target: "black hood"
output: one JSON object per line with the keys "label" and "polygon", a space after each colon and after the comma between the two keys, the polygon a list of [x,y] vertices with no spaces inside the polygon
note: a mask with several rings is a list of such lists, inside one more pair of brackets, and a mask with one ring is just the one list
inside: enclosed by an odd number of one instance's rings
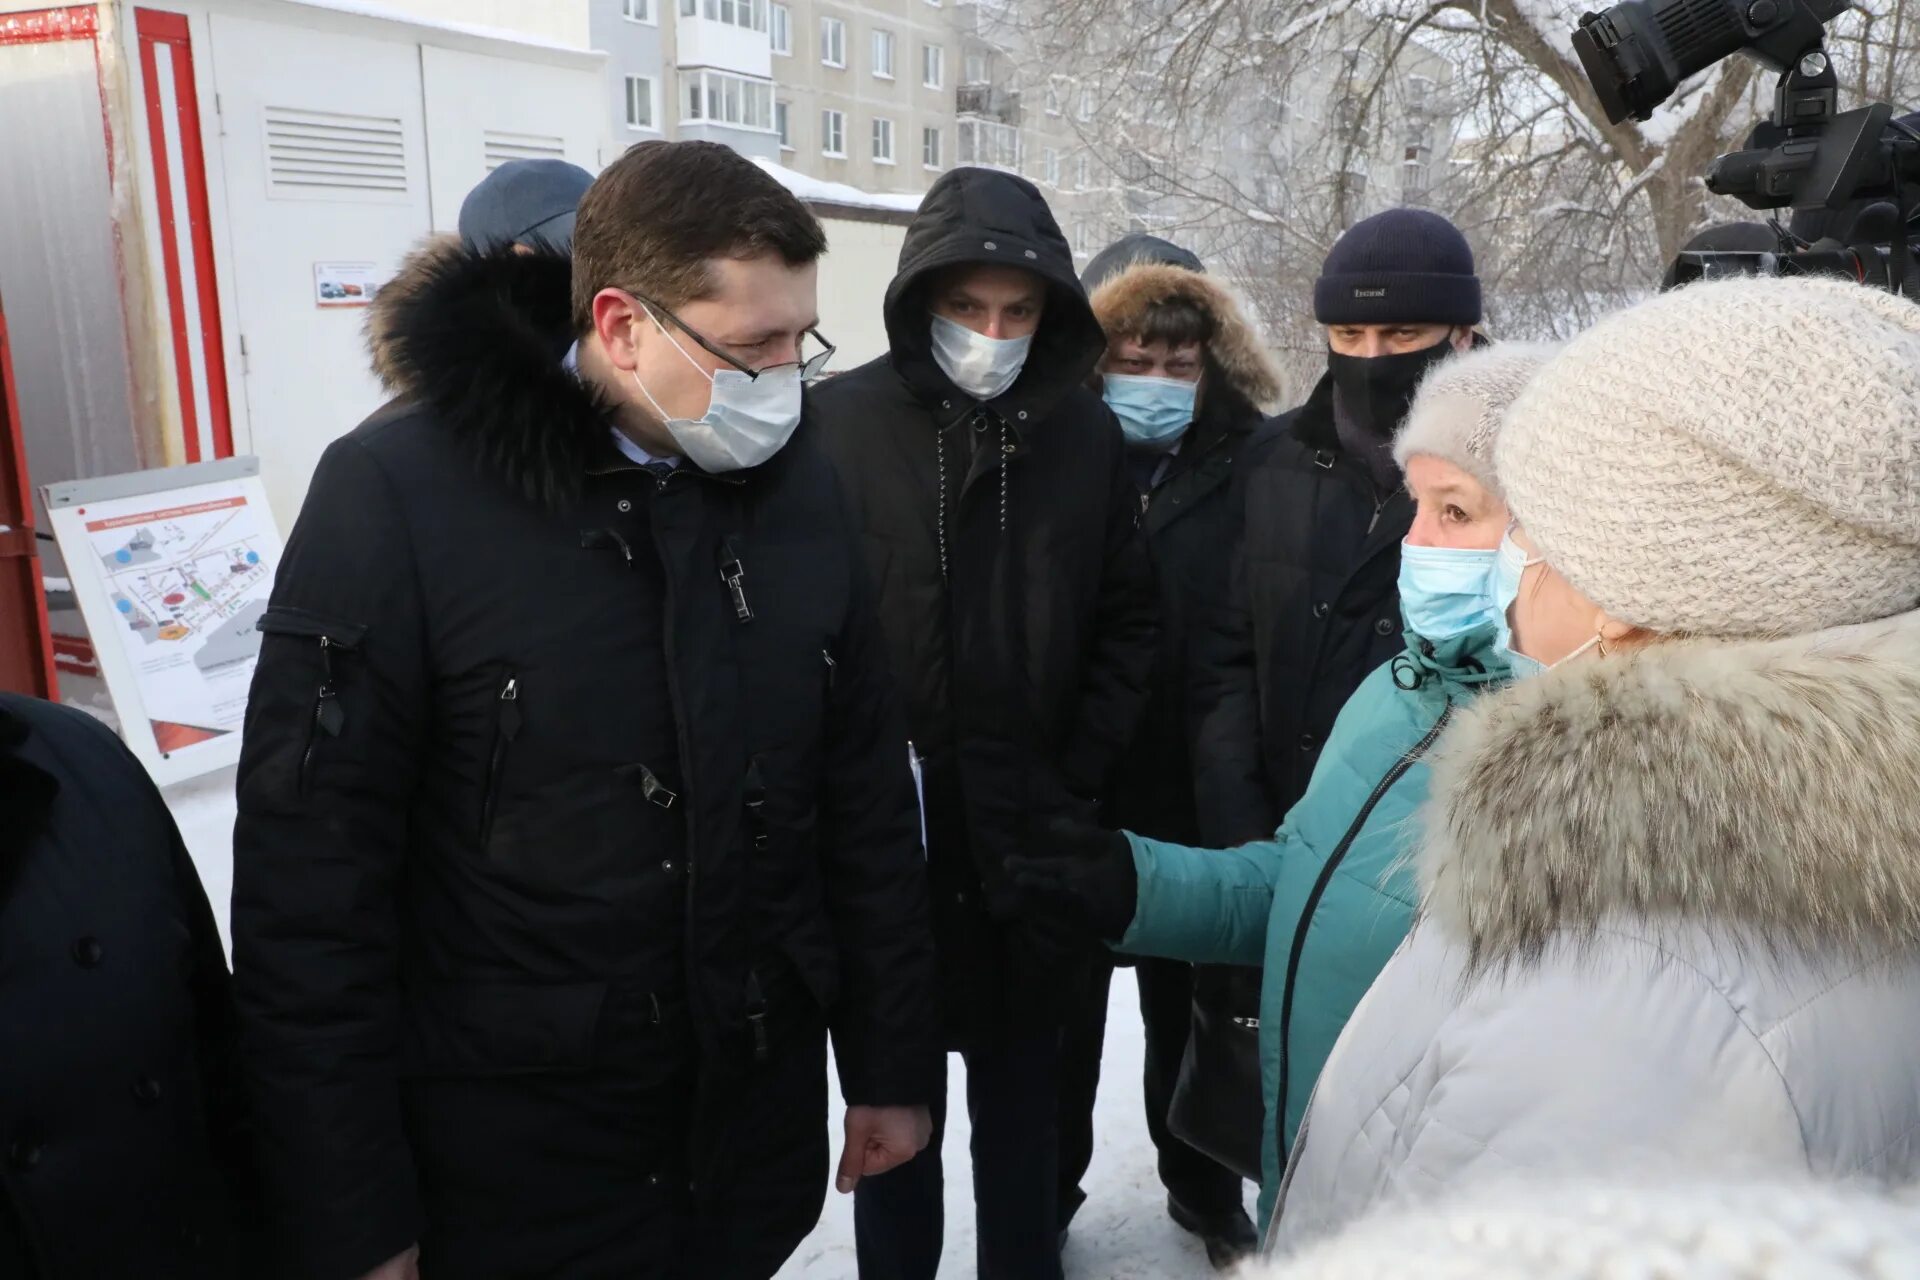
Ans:
{"label": "black hood", "polygon": [[1066,392],[1083,384],[1105,351],[1105,340],[1074,269],[1071,249],[1039,190],[1023,178],[993,170],[960,167],[943,175],[927,193],[904,239],[897,274],[887,290],[884,307],[892,361],[922,398],[941,401],[960,395],[932,358],[926,292],[928,277],[942,269],[960,265],[1017,266],[1038,273],[1049,285],[1046,310],[1021,377],[998,403],[1018,414],[1044,415]]}
{"label": "black hood", "polygon": [[441,426],[457,435],[477,460],[534,503],[552,506],[568,502],[579,492],[588,464],[606,454],[614,421],[614,408],[561,364],[572,339],[570,258],[552,253],[480,252],[465,248],[456,236],[433,240],[414,252],[377,296],[366,324],[375,372],[393,394],[426,407]]}
{"label": "black hood", "polygon": [[1200,274],[1206,273],[1201,259],[1191,251],[1162,238],[1145,233],[1133,233],[1123,237],[1095,256],[1081,276],[1084,289],[1091,296],[1094,291],[1129,267],[1138,264],[1151,264],[1177,267]]}

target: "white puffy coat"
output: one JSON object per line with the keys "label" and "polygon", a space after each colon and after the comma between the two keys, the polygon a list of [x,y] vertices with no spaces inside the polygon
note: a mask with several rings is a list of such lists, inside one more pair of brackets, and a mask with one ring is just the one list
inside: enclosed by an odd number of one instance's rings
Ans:
{"label": "white puffy coat", "polygon": [[1282,1252],[1334,1231],[1387,1200],[1430,1198],[1478,1180],[1574,1175],[1807,1176],[1905,1182],[1920,1175],[1920,614],[1863,626],[1768,642],[1678,641],[1568,664],[1475,703],[1437,745],[1419,863],[1424,917],[1356,1011],[1324,1069],[1284,1183],[1272,1238]]}

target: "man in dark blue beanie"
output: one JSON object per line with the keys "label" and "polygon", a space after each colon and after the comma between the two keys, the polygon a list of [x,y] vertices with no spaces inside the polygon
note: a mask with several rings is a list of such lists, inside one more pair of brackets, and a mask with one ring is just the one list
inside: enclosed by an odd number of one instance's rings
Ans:
{"label": "man in dark blue beanie", "polygon": [[1314,289],[1315,314],[1328,333],[1328,370],[1304,405],[1267,423],[1246,446],[1242,467],[1239,535],[1226,567],[1225,606],[1195,634],[1191,672],[1196,794],[1203,837],[1220,848],[1268,836],[1303,791],[1334,718],[1362,679],[1404,647],[1397,586],[1401,545],[1414,510],[1391,454],[1391,442],[1421,379],[1440,360],[1473,344],[1483,305],[1471,247],[1450,220],[1423,209],[1394,209],[1358,223],[1333,245]]}

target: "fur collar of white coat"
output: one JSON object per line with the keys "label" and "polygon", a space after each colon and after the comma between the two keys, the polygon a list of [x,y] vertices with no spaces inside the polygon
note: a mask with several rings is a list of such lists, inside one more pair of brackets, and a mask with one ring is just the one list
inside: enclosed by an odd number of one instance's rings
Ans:
{"label": "fur collar of white coat", "polygon": [[1556,935],[1589,934],[1621,915],[1729,926],[1763,943],[1809,950],[1837,948],[1864,957],[1920,945],[1920,612],[1874,623],[1784,639],[1742,642],[1678,640],[1571,662],[1474,702],[1436,745],[1419,867],[1426,915],[1467,945],[1475,968],[1534,956]]}

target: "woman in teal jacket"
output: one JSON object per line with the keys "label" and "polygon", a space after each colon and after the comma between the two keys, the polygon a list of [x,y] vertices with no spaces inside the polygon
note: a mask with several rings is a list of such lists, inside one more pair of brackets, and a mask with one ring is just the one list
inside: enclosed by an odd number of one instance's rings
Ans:
{"label": "woman in teal jacket", "polygon": [[1061,831],[1058,850],[1021,863],[1018,880],[1038,902],[1076,913],[1123,953],[1264,968],[1259,1036],[1267,1121],[1262,1153],[1261,1221],[1269,1218],[1285,1155],[1319,1072],[1350,1014],[1407,932],[1418,894],[1407,859],[1413,818],[1428,789],[1423,754],[1444,729],[1453,707],[1508,678],[1502,613],[1491,605],[1486,582],[1509,515],[1491,474],[1492,441],[1498,418],[1552,349],[1504,343],[1451,358],[1424,382],[1394,448],[1418,507],[1402,556],[1401,591],[1408,649],[1369,676],[1342,710],[1306,790],[1272,838],[1225,850],[1195,848],[1124,834]]}

